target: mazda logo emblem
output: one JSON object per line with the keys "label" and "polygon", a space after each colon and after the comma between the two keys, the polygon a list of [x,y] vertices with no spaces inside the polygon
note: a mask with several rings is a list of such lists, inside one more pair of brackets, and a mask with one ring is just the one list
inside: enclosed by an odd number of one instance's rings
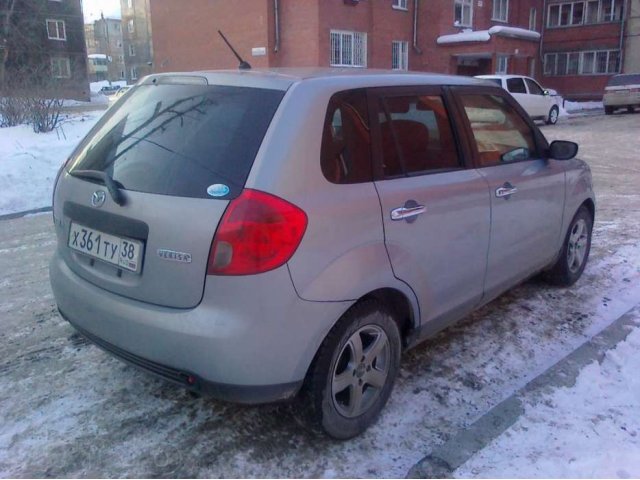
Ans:
{"label": "mazda logo emblem", "polygon": [[91,202],[92,206],[98,208],[102,206],[105,202],[106,198],[106,194],[104,191],[100,190],[93,193],[91,200]]}

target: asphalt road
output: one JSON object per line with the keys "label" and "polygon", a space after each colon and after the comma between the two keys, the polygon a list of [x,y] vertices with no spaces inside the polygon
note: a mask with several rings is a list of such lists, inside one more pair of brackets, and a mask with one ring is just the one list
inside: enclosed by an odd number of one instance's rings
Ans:
{"label": "asphalt road", "polygon": [[488,412],[605,329],[640,299],[633,296],[632,285],[639,281],[640,269],[636,262],[640,235],[640,164],[638,160],[640,114],[579,117],[542,130],[548,138],[574,140],[581,144],[580,157],[588,161],[593,171],[598,202],[591,260],[583,277],[572,289],[556,289],[534,280],[516,288],[436,337],[405,355],[399,380],[380,421],[361,437],[342,443],[311,435],[295,421],[287,405],[242,407],[196,396],[117,361],[82,339],[57,313],[48,278],[48,262],[55,245],[50,214],[0,221],[0,454],[0,477],[401,477],[427,455],[484,417]]}

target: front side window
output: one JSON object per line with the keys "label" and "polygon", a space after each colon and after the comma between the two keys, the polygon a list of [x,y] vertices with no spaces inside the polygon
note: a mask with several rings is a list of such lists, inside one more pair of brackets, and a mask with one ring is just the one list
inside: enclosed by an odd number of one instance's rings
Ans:
{"label": "front side window", "polygon": [[492,20],[507,22],[508,20],[508,12],[509,0],[494,0],[493,5]]}
{"label": "front side window", "polygon": [[544,92],[542,88],[536,82],[531,79],[525,77],[525,81],[527,85],[530,94],[539,95],[544,95]]}
{"label": "front side window", "polygon": [[364,90],[354,90],[335,94],[330,100],[326,114],[323,132],[321,152],[321,168],[326,179],[333,183],[340,184],[351,184],[372,181],[371,150],[371,141],[369,117],[367,107],[367,98]]}
{"label": "front side window", "polygon": [[537,149],[532,130],[526,122],[508,103],[505,98],[493,95],[471,94],[465,94],[460,97],[472,130],[478,154],[479,167],[488,167],[537,157]]}
{"label": "front side window", "polygon": [[66,31],[65,22],[61,20],[47,20],[46,22],[47,28],[48,38],[55,40],[66,40]]}
{"label": "front side window", "polygon": [[459,26],[472,27],[472,0],[454,0],[454,25]]}
{"label": "front side window", "polygon": [[223,184],[229,187],[231,198],[235,198],[242,190],[268,127],[284,95],[281,90],[201,84],[161,84],[143,84],[130,91],[126,102],[120,102],[105,114],[92,132],[73,154],[69,169],[71,175],[77,170],[94,170],[106,172],[126,190],[195,198],[211,198],[206,189],[212,185]]}
{"label": "front side window", "polygon": [[404,41],[392,41],[392,69],[397,70],[408,70],[408,42]]}
{"label": "front side window", "polygon": [[390,97],[380,98],[378,117],[379,124],[384,177],[389,178],[422,174],[461,168],[457,150],[447,112],[441,97],[433,95],[417,95],[415,96]]}

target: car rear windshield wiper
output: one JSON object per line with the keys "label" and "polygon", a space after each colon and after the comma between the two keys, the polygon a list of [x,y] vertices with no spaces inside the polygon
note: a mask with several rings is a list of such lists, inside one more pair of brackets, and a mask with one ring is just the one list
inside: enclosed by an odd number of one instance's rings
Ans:
{"label": "car rear windshield wiper", "polygon": [[124,206],[126,202],[126,198],[116,183],[110,175],[103,171],[93,170],[73,170],[70,174],[77,177],[101,181],[106,187],[115,203],[120,206]]}

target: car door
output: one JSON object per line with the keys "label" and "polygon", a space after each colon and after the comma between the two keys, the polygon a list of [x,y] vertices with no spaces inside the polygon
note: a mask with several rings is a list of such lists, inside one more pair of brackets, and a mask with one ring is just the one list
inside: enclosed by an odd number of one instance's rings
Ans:
{"label": "car door", "polygon": [[561,162],[543,158],[548,144],[536,127],[504,93],[496,89],[491,92],[475,89],[458,88],[456,92],[460,107],[464,113],[468,135],[473,141],[474,162],[478,172],[485,178],[491,193],[491,235],[485,284],[485,295],[490,299],[551,263],[556,255],[560,239],[565,197],[565,171]]}
{"label": "car door", "polygon": [[530,117],[535,117],[540,115],[537,110],[535,102],[528,93],[524,80],[520,77],[510,77],[505,79],[505,85],[507,90],[517,101]]}
{"label": "car door", "polygon": [[547,117],[551,108],[553,101],[551,97],[545,93],[541,86],[531,78],[525,77],[524,80],[527,88],[532,110],[536,114],[531,116]]}
{"label": "car door", "polygon": [[373,147],[376,180],[375,185],[379,195],[385,234],[385,243],[395,276],[409,285],[415,292],[420,305],[424,334],[437,329],[470,310],[481,300],[489,241],[490,201],[486,181],[475,169],[465,167],[464,160],[465,147],[452,126],[445,93],[441,87],[401,87],[403,88],[373,89],[369,92],[370,113],[372,119]]}

